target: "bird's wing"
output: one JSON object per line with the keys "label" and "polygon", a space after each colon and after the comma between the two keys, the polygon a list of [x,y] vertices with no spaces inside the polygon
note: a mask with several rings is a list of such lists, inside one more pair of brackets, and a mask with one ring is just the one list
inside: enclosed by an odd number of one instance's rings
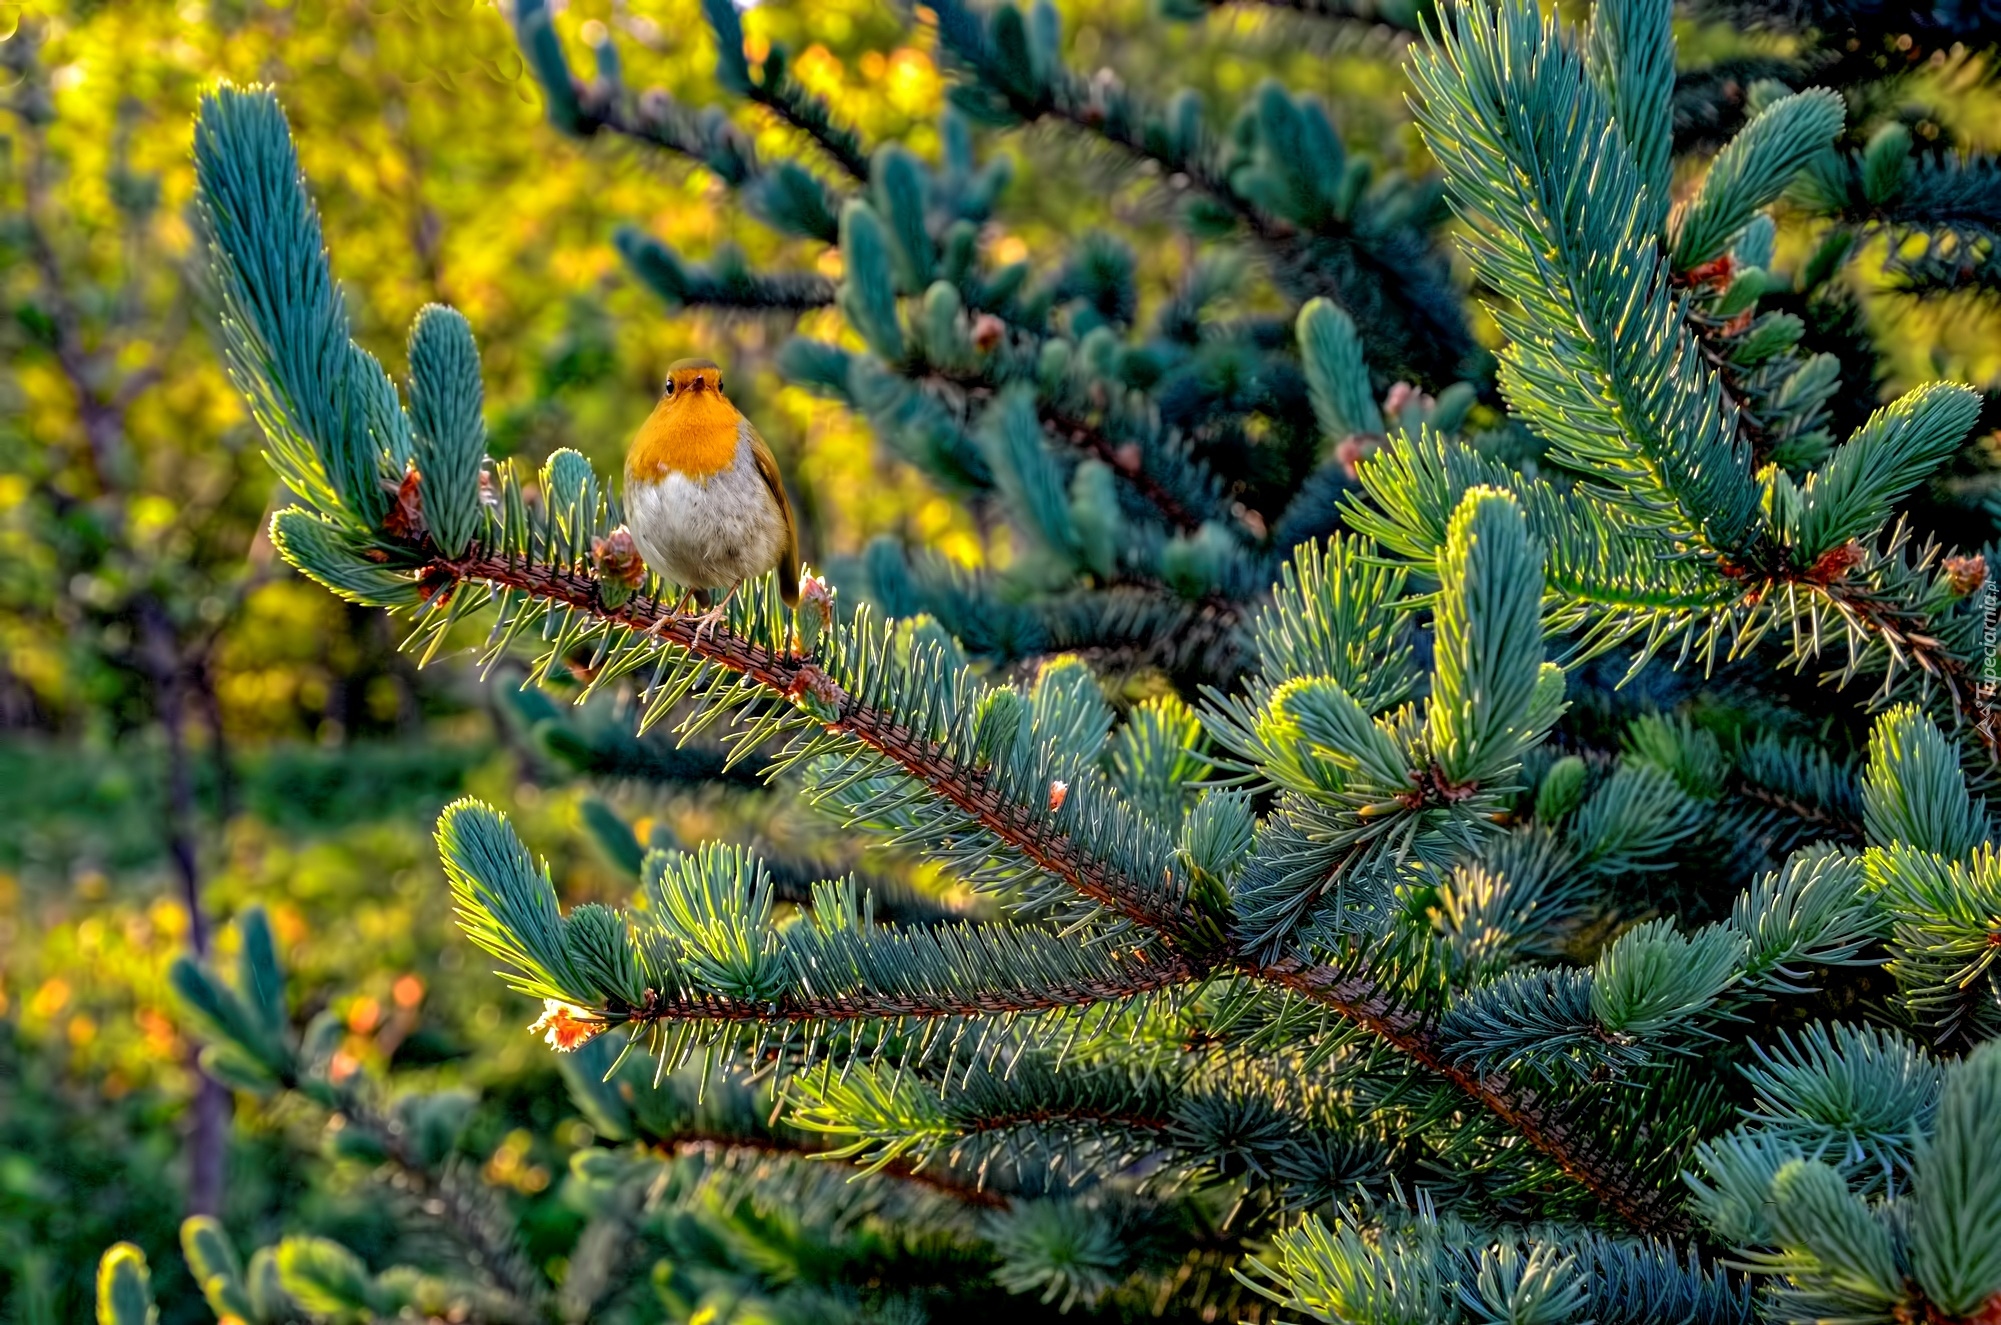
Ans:
{"label": "bird's wing", "polygon": [[798,604],[800,572],[797,531],[794,515],[773,453],[755,429],[746,419],[746,429],[756,468],[772,494],[781,514],[784,526],[784,538],[777,570],[781,597],[787,606],[796,608]]}

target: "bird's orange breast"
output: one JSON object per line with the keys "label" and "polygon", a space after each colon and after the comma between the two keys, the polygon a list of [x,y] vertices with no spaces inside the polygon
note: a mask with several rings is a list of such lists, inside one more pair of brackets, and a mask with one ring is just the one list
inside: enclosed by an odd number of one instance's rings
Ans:
{"label": "bird's orange breast", "polygon": [[627,471],[636,479],[656,481],[676,472],[691,478],[706,478],[733,465],[741,437],[742,416],[720,391],[699,390],[676,393],[660,402],[637,433],[628,454]]}

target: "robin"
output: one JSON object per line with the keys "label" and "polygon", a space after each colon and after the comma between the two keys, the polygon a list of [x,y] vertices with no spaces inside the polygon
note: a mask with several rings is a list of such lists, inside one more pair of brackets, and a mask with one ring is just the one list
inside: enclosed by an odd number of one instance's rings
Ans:
{"label": "robin", "polygon": [[642,558],[652,570],[709,606],[698,624],[697,638],[718,624],[731,597],[744,581],[777,568],[780,595],[789,608],[799,602],[799,559],[795,521],[774,456],[754,427],[723,392],[720,367],[710,360],[690,358],[673,362],[660,400],[631,443],[625,467],[624,504],[627,527]]}

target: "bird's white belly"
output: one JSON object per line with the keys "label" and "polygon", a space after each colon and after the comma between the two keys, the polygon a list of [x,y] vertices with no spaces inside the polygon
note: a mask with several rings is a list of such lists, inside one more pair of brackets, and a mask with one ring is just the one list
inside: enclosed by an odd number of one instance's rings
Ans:
{"label": "bird's white belly", "polygon": [[624,499],[627,526],[646,564],[667,580],[686,588],[729,588],[771,570],[781,557],[784,533],[780,510],[744,441],[730,467],[701,480],[673,472],[650,480],[627,475]]}

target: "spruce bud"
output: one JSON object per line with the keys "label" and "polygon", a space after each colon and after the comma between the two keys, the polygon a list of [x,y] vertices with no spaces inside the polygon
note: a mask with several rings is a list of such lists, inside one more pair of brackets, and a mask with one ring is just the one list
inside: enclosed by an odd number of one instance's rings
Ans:
{"label": "spruce bud", "polygon": [[809,572],[801,574],[799,586],[799,604],[795,614],[797,650],[801,655],[810,656],[815,653],[820,637],[833,623],[833,590],[824,579]]}
{"label": "spruce bud", "polygon": [[1002,765],[1009,759],[1021,735],[1028,713],[1028,708],[1020,693],[1010,685],[990,691],[979,703],[975,718],[975,744],[979,759],[989,765]]}
{"label": "spruce bud", "polygon": [[643,585],[647,571],[643,560],[629,531],[622,525],[604,537],[594,537],[591,546],[592,566],[599,582],[599,596],[606,606],[614,609],[623,604],[631,594]]}
{"label": "spruce bud", "polygon": [[1583,758],[1573,755],[1558,760],[1545,775],[1536,797],[1535,814],[1537,819],[1545,823],[1553,823],[1573,811],[1582,802],[1588,774]]}

